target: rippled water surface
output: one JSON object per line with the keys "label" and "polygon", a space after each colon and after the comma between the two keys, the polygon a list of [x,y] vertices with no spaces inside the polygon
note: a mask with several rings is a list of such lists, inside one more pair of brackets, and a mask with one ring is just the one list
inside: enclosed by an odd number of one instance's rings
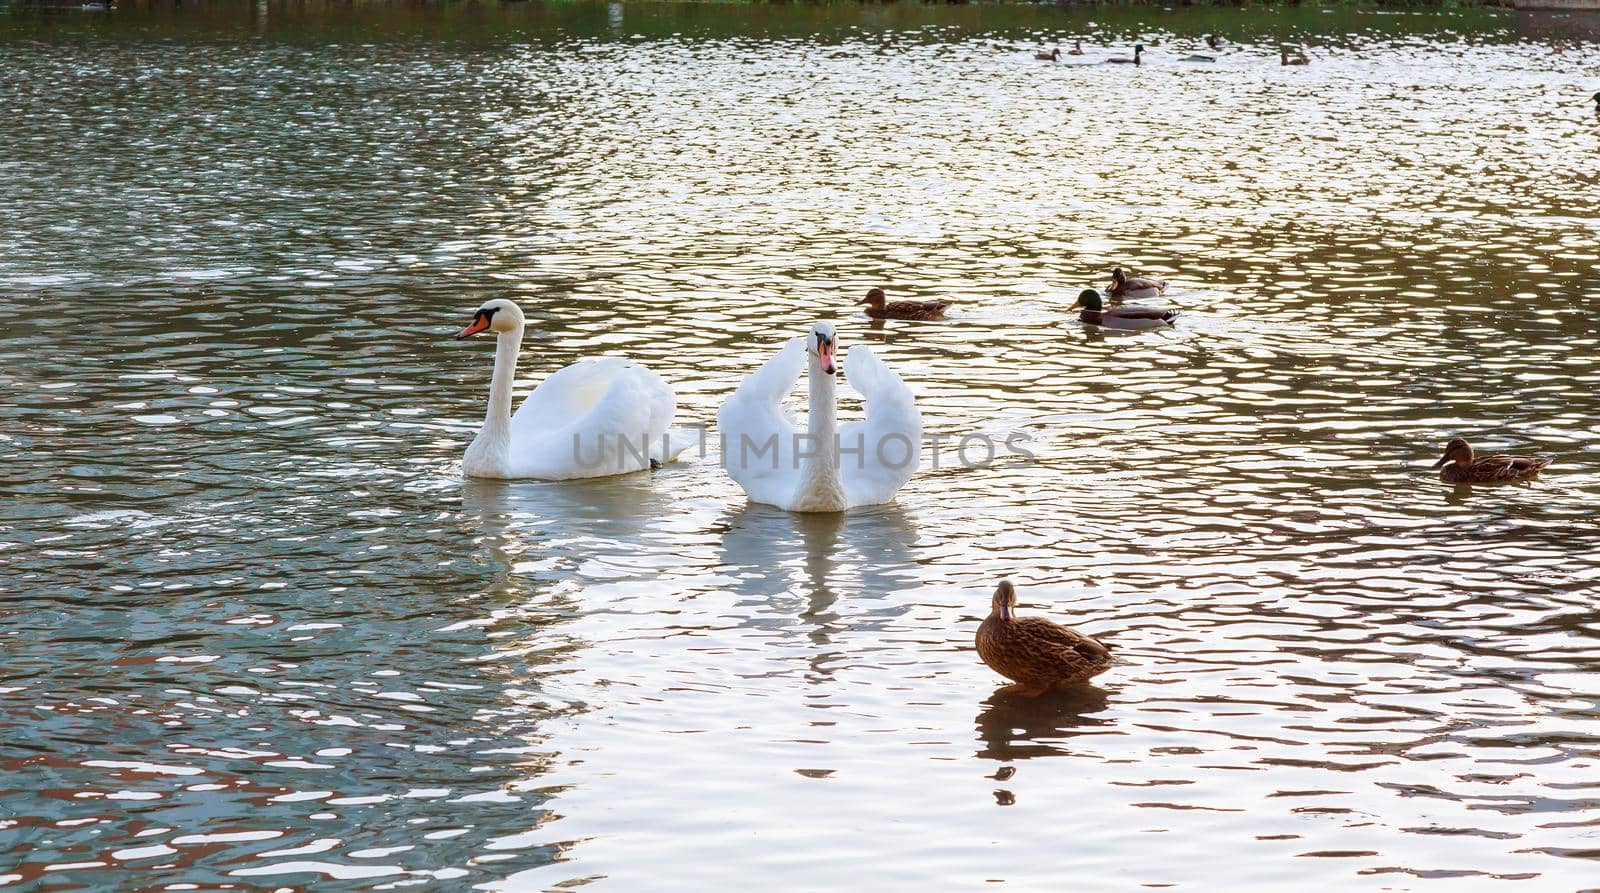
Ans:
{"label": "rippled water surface", "polygon": [[[351,12],[255,7],[101,14],[0,11],[0,881],[16,889],[297,888],[904,889],[1576,889],[1600,877],[1600,522],[1600,120],[1600,48],[1584,21],[1458,14],[1070,12],[1044,8],[516,6]],[[802,518],[747,504],[710,455],[652,473],[583,484],[463,482],[458,461],[484,412],[492,346],[448,337],[490,296],[517,299],[531,316],[520,391],[580,355],[631,354],[675,383],[683,422],[707,422],[741,378],[818,317],[838,320],[843,345],[869,342],[915,389],[930,433],[1031,436],[1036,462],[928,463],[890,508]],[[1018,579],[1025,608],[1108,637],[1126,658],[1095,686],[1029,703],[1003,693],[970,644],[998,576]],[[1117,263],[1172,280],[1176,329],[1128,337],[1084,329],[1065,308]],[[1471,490],[1441,485],[1426,467],[1458,433],[1485,447],[1557,457],[1541,483]],[[871,326],[848,305],[869,287],[957,302],[948,323]],[[1050,65],[1031,54],[1080,34],[1090,55]],[[1215,64],[1183,63],[1209,30],[1233,40]],[[1152,48],[1144,67],[1087,64],[1139,41]],[[1307,45],[1312,65],[1281,68],[1278,42]]]}

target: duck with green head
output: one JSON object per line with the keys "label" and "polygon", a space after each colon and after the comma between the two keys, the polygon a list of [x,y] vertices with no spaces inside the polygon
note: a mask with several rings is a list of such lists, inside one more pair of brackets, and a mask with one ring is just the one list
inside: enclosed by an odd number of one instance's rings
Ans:
{"label": "duck with green head", "polygon": [[1134,54],[1132,58],[1122,57],[1114,57],[1104,60],[1109,63],[1122,64],[1132,64],[1137,66],[1142,65],[1142,52],[1144,48],[1142,44],[1137,44],[1134,48]]}
{"label": "duck with green head", "polygon": [[1069,310],[1081,310],[1079,318],[1084,324],[1111,328],[1131,330],[1144,330],[1174,325],[1179,313],[1171,309],[1125,304],[1109,309],[1104,308],[1102,296],[1097,290],[1087,289],[1080,293],[1077,301]]}

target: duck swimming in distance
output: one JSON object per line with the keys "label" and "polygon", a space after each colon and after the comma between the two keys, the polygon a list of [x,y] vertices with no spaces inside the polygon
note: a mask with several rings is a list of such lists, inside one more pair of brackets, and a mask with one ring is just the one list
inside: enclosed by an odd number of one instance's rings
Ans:
{"label": "duck swimming in distance", "polygon": [[1163,294],[1168,285],[1166,281],[1143,277],[1130,277],[1122,267],[1115,267],[1112,272],[1112,283],[1108,290],[1110,295],[1117,298],[1134,297],[1151,297]]}
{"label": "duck swimming in distance", "polygon": [[1116,64],[1132,64],[1137,66],[1142,65],[1142,52],[1144,48],[1142,44],[1137,44],[1134,48],[1134,55],[1132,58],[1122,57],[1112,57],[1105,60],[1106,62]]}
{"label": "duck swimming in distance", "polygon": [[1008,688],[1026,696],[1038,696],[1052,689],[1083,683],[1107,670],[1112,664],[1111,646],[1096,638],[1040,617],[1016,617],[1016,590],[1009,580],[1001,580],[993,595],[991,612],[978,628],[975,643],[980,659],[994,671],[1016,683]]}
{"label": "duck swimming in distance", "polygon": [[953,302],[945,301],[902,301],[888,302],[883,288],[872,288],[856,305],[867,305],[865,313],[869,318],[900,320],[929,321],[942,319],[946,310]]}
{"label": "duck swimming in distance", "polygon": [[1523,481],[1535,478],[1553,460],[1542,456],[1515,457],[1507,455],[1476,456],[1470,444],[1462,438],[1455,438],[1448,443],[1443,456],[1434,464],[1434,468],[1442,468],[1440,480],[1453,483],[1485,483]]}
{"label": "duck swimming in distance", "polygon": [[1092,288],[1081,292],[1077,301],[1069,310],[1081,310],[1079,318],[1084,324],[1111,328],[1131,330],[1143,330],[1173,325],[1179,314],[1176,310],[1136,305],[1122,305],[1109,309],[1104,309],[1101,294]]}
{"label": "duck swimming in distance", "polygon": [[1036,60],[1047,61],[1057,61],[1061,53],[1058,47],[1047,53],[1043,52],[1037,52],[1034,57]]}

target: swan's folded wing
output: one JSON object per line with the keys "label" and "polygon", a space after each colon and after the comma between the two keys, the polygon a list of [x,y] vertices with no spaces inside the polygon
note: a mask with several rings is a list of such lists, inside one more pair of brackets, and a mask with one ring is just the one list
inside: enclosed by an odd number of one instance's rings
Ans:
{"label": "swan's folded wing", "polygon": [[[703,444],[705,429],[701,426],[690,428],[670,428],[667,432],[667,441],[653,446],[651,457],[664,464],[675,461],[680,455],[689,449]],[[703,456],[705,452],[702,447],[699,454]]]}
{"label": "swan's folded wing", "polygon": [[840,426],[840,473],[851,505],[870,505],[888,502],[916,471],[920,462],[922,434],[922,421],[913,394],[900,377],[886,365],[865,344],[850,348],[845,365],[847,382],[864,398],[866,419]]}
{"label": "swan's folded wing", "polygon": [[798,470],[793,461],[794,422],[783,401],[796,387],[806,361],[804,338],[793,338],[756,372],[747,377],[719,409],[717,419],[724,468],[753,501],[781,505],[789,499],[798,480]]}
{"label": "swan's folded wing", "polygon": [[511,464],[520,472],[552,480],[613,474],[647,468],[651,457],[659,453],[675,412],[675,394],[658,374],[634,361],[616,356],[581,360],[550,375],[528,397],[512,418]]}
{"label": "swan's folded wing", "polygon": [[550,374],[542,380],[517,409],[512,419],[512,427],[517,436],[533,436],[571,424],[586,414],[604,397],[618,377],[625,375],[638,364],[624,357],[590,357],[581,359]]}

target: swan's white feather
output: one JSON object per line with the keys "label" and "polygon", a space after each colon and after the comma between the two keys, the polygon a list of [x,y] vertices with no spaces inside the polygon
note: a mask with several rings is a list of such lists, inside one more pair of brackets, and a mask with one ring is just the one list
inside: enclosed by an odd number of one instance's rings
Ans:
{"label": "swan's white feather", "polygon": [[651,458],[663,459],[662,444],[676,411],[673,389],[658,375],[635,361],[618,357],[582,359],[548,376],[524,401],[511,418],[506,477],[558,480],[626,473],[647,468]]}
{"label": "swan's white feather", "polygon": [[[792,498],[799,475],[794,453],[796,428],[792,415],[783,401],[795,388],[806,363],[805,338],[796,336],[758,370],[747,377],[719,410],[717,419],[724,468],[754,502],[783,506]],[[776,455],[765,447],[769,441],[776,441]]]}
{"label": "swan's white feather", "polygon": [[[841,424],[839,434],[841,447],[840,472],[851,507],[888,503],[917,470],[921,456],[922,422],[909,386],[865,345],[857,345],[848,351],[845,366],[847,382],[863,397],[866,419]],[[861,454],[846,452],[861,448]]]}
{"label": "swan's white feather", "polygon": [[[724,468],[752,501],[789,509],[798,503],[802,474],[797,451],[801,430],[783,401],[796,387],[807,363],[806,338],[794,338],[757,371],[746,378],[717,412]],[[865,346],[849,350],[845,380],[865,399],[866,419],[840,425],[840,477],[850,507],[888,503],[916,470],[921,455],[921,421],[912,393],[903,381]]]}

